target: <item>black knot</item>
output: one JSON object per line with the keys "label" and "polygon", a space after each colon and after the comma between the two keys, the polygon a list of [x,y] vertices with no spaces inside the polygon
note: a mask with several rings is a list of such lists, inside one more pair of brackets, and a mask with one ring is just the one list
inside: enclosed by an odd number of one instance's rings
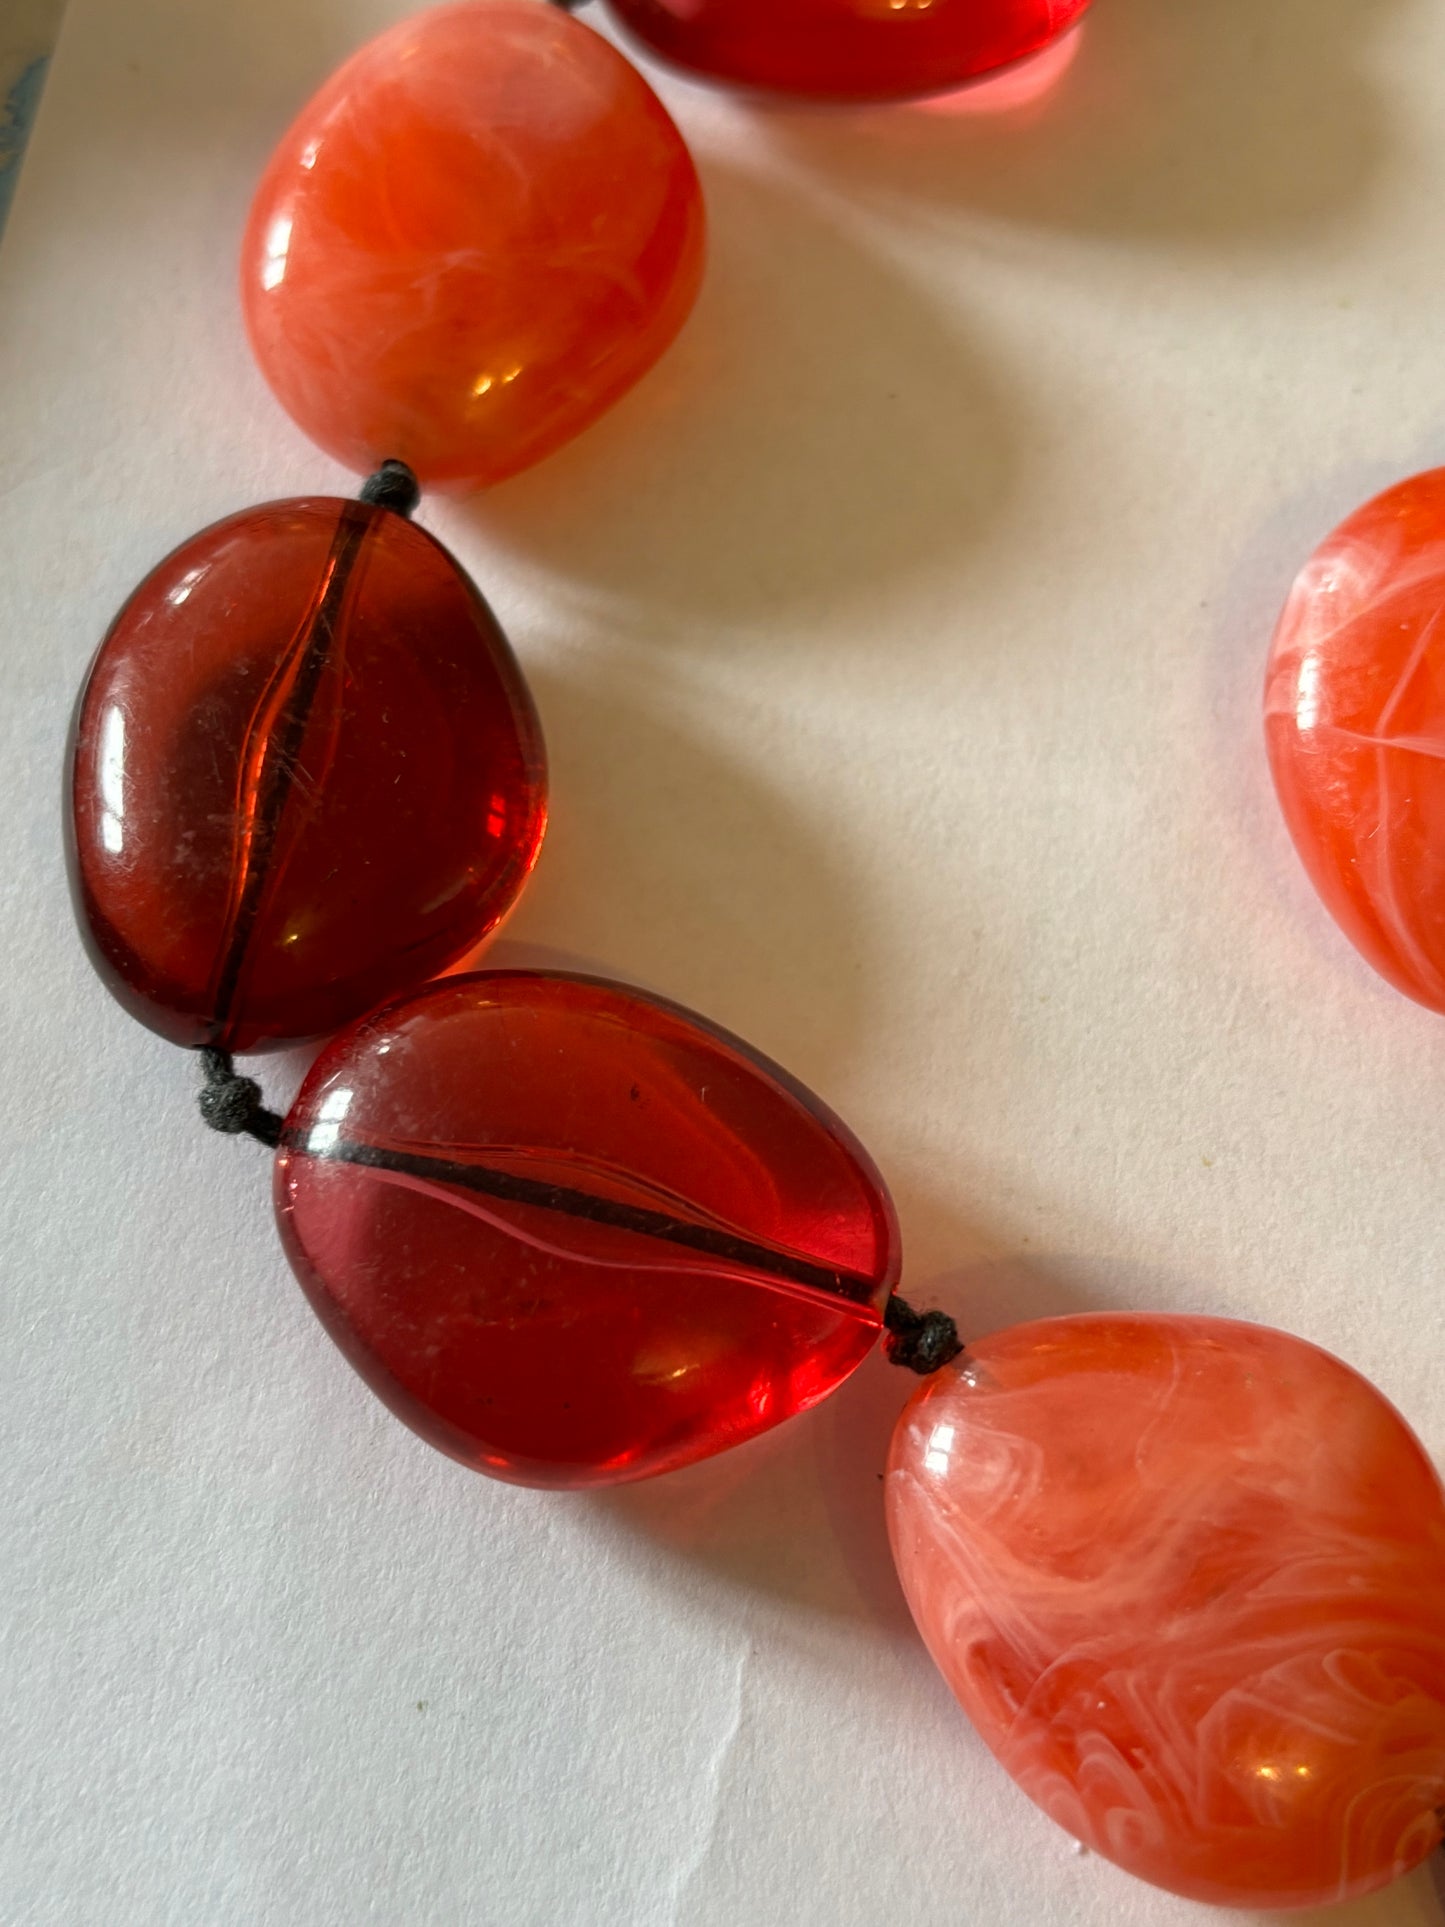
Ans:
{"label": "black knot", "polygon": [[199,1095],[198,1104],[203,1119],[209,1127],[224,1134],[234,1135],[247,1134],[273,1149],[280,1144],[283,1119],[263,1106],[261,1087],[255,1080],[235,1073],[230,1053],[213,1047],[204,1047],[200,1053],[206,1083]]}
{"label": "black knot", "polygon": [[887,1305],[884,1320],[888,1335],[885,1341],[886,1355],[892,1364],[911,1370],[921,1376],[932,1374],[963,1353],[964,1349],[953,1318],[938,1310],[919,1312],[895,1295]]}
{"label": "black knot", "polygon": [[416,476],[406,463],[388,457],[362,485],[358,495],[362,501],[385,508],[405,517],[410,516],[419,502],[421,491]]}

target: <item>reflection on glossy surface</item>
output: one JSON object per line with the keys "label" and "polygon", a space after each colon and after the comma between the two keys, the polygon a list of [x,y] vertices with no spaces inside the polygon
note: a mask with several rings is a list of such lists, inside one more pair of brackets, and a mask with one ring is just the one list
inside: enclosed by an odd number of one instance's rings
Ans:
{"label": "reflection on glossy surface", "polygon": [[242,253],[242,289],[250,338],[261,367],[282,404],[324,450],[362,472],[391,457],[406,460],[424,483],[466,489],[490,483],[534,463],[587,427],[654,364],[688,316],[703,270],[703,213],[696,173],[675,126],[639,74],[593,30],[539,0],[465,0],[408,18],[357,53],[313,98],[276,150],[255,199]]}
{"label": "reflection on glossy surface", "polygon": [[1029,109],[1042,110],[1075,67],[1089,26],[1082,22],[1031,55],[950,92],[925,96],[912,102],[908,111],[935,119],[984,120],[996,117],[1021,116]]}
{"label": "reflection on glossy surface", "polygon": [[396,514],[355,501],[301,499],[252,509],[201,532],[159,566],[128,601],[101,647],[78,705],[73,752],[70,835],[73,896],[93,959],[112,992],[142,1021],[177,1043],[242,1049],[319,1035],[460,958],[505,914],[533,862],[543,826],[543,749],[531,703],[501,631],[458,565],[432,538]]}
{"label": "reflection on glossy surface", "polygon": [[390,1005],[331,1044],[295,1101],[277,1166],[277,1216],[291,1263],[329,1332],[366,1381],[424,1439],[483,1471],[521,1483],[560,1487],[619,1483],[678,1467],[745,1440],[819,1401],[856,1367],[874,1344],[898,1267],[896,1223],[883,1183],[859,1145],[824,1105],[739,1041],[674,1006],[614,984],[552,973],[495,972],[452,978]]}
{"label": "reflection on glossy surface", "polygon": [[1445,1791],[1445,1495],[1418,1442],[1369,1383],[1319,1349],[1270,1329],[1205,1318],[1102,1315],[1050,1320],[998,1333],[922,1388],[899,1420],[886,1488],[895,1558],[916,1620],[939,1667],[988,1744],[1026,1792],[1075,1837],[1137,1875],[1191,1898],[1244,1908],[1318,1905],[1371,1892],[1414,1865],[1438,1844]]}
{"label": "reflection on glossy surface", "polygon": [[1435,1010],[1445,1012],[1445,468],[1402,482],[1352,515],[1315,553],[1294,585],[1274,639],[1266,683],[1266,735],[1276,789],[1296,847],[1327,907],[1365,958],[1400,991]]}
{"label": "reflection on glossy surface", "polygon": [[944,91],[1034,53],[1064,33],[1084,12],[1090,0],[607,0],[612,11],[653,50],[679,66],[710,77],[747,86],[825,99],[877,100]]}

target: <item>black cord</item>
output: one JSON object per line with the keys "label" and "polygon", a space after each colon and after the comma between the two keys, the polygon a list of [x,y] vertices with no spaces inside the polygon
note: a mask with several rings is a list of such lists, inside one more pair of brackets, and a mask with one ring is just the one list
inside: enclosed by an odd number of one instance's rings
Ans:
{"label": "black cord", "polygon": [[[866,1290],[866,1281],[745,1241],[714,1227],[694,1226],[659,1213],[509,1173],[363,1145],[338,1143],[326,1154],[340,1161],[421,1176],[661,1239],[674,1244],[738,1260],[849,1298],[849,1283]],[[227,1135],[247,1135],[273,1150],[280,1146],[285,1120],[264,1106],[259,1083],[235,1071],[231,1054],[215,1046],[199,1051],[206,1082],[197,1099],[202,1118],[210,1128]],[[890,1363],[923,1376],[933,1374],[965,1351],[953,1319],[940,1310],[919,1312],[895,1294],[885,1308],[885,1353]]]}
{"label": "black cord", "polygon": [[938,1310],[919,1312],[895,1295],[885,1310],[885,1351],[890,1362],[924,1376],[932,1374],[962,1354],[965,1348],[952,1318]]}
{"label": "black cord", "polygon": [[210,1128],[227,1135],[248,1135],[270,1148],[279,1147],[283,1125],[283,1117],[263,1106],[261,1089],[256,1080],[235,1073],[230,1053],[214,1047],[204,1047],[199,1054],[207,1083],[199,1094],[198,1104],[202,1118]]}
{"label": "black cord", "polygon": [[359,499],[369,504],[386,508],[406,518],[413,513],[420,499],[421,490],[415,474],[405,462],[388,457],[359,489]]}

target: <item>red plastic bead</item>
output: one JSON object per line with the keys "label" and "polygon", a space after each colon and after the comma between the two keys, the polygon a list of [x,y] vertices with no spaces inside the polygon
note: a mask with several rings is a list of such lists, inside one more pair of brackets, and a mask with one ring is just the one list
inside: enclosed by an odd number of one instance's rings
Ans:
{"label": "red plastic bead", "polygon": [[751,87],[827,99],[877,100],[944,91],[1042,49],[1081,17],[1091,0],[608,0],[617,17],[651,49],[678,66],[712,78]]}
{"label": "red plastic bead", "polygon": [[749,1438],[817,1402],[854,1370],[875,1342],[898,1268],[897,1224],[879,1174],[844,1126],[815,1098],[735,1038],[674,1006],[611,982],[545,973],[499,972],[452,978],[386,1006],[324,1050],[289,1114],[275,1182],[279,1224],[290,1261],[328,1331],[375,1392],[425,1440],[480,1470],[520,1483],[564,1488],[616,1483],[676,1468]]}
{"label": "red plastic bead", "polygon": [[1397,485],[1349,517],[1314,554],[1293,587],[1274,640],[1266,685],[1266,737],[1277,792],[1296,847],[1327,908],[1366,959],[1396,988],[1433,1010],[1445,1012],[1445,469],[1436,469]]}
{"label": "red plastic bead", "polygon": [[133,593],[101,646],[76,709],[71,786],[70,849],[73,896],[93,960],[113,993],[140,1020],[176,1043],[242,1050],[322,1035],[462,958],[508,910],[533,863],[544,825],[544,763],[538,724],[524,683],[496,621],[456,562],[434,539],[395,513],[357,501],[318,498],[255,507],[204,530],[172,554]]}
{"label": "red plastic bead", "polygon": [[1278,1330],[1211,1318],[1104,1314],[1045,1320],[988,1337],[918,1391],[897,1425],[887,1482],[890,1534],[912,1611],[936,1661],[984,1739],[1027,1794],[1082,1842],[1142,1878],[1199,1901],[1243,1909],[1315,1907],[1368,1894],[1416,1864],[1439,1845],[1445,1808],[1445,1492],[1417,1440],[1377,1390],[1337,1358]]}
{"label": "red plastic bead", "polygon": [[306,106],[275,152],[256,195],[242,254],[242,291],[252,348],[281,404],[322,448],[361,472],[400,457],[428,484],[465,489],[488,485],[539,460],[586,428],[653,366],[689,315],[702,274],[705,223],[696,172],[676,127],[639,73],[593,30],[539,0],[465,0],[405,19],[355,54]]}

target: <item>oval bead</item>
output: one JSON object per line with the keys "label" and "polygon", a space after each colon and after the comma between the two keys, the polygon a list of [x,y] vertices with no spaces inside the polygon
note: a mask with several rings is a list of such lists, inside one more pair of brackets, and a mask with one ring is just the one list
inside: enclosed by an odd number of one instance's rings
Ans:
{"label": "oval bead", "polygon": [[274,393],[304,431],[327,452],[361,472],[399,457],[427,484],[466,490],[495,482],[541,459],[586,428],[653,366],[688,317],[702,275],[704,223],[698,177],[676,127],[640,75],[597,33],[539,0],[465,0],[405,19],[360,50],[321,88],[280,143],[257,191],[242,250],[242,292],[251,346]]}
{"label": "oval bead", "polygon": [[1418,1443],[1393,1408],[1356,1372],[1308,1343],[1266,1328],[1207,1318],[1088,1315],[1027,1324],[987,1339],[921,1389],[899,1420],[886,1477],[890,1536],[912,1612],[940,1669],[989,1746],[1028,1795],[1081,1842],[1142,1878],[1196,1900],[1243,1908],[1317,1906],[1371,1892],[1421,1860],[1439,1843],[1445,1790],[1445,1493]]}
{"label": "oval bead", "polygon": [[678,1467],[745,1440],[817,1402],[856,1368],[874,1343],[898,1269],[898,1235],[889,1197],[866,1154],[827,1107],[735,1038],[673,1005],[613,983],[562,974],[504,971],[453,978],[386,1006],[324,1050],[289,1114],[275,1176],[278,1221],[291,1264],[328,1331],[371,1388],[426,1441],[477,1469],[517,1483],[563,1488],[621,1483]]}
{"label": "oval bead", "polygon": [[543,747],[531,699],[496,620],[451,555],[398,514],[358,501],[316,497],[250,508],[197,534],[158,566],[129,599],[102,644],[79,699],[73,733],[69,825],[71,888],[91,957],[112,992],[142,1022],[176,1043],[242,1050],[320,1036],[462,958],[510,908],[536,856],[545,818]]}
{"label": "oval bead", "polygon": [[823,99],[880,100],[944,91],[1043,49],[1080,19],[1091,0],[871,0],[675,0],[607,0],[618,19],[656,54],[693,73],[738,85]]}
{"label": "oval bead", "polygon": [[1350,517],[1316,551],[1291,590],[1273,642],[1266,684],[1266,738],[1274,782],[1295,846],[1329,911],[1366,960],[1397,989],[1435,1011],[1445,1011],[1445,468],[1397,484]]}

